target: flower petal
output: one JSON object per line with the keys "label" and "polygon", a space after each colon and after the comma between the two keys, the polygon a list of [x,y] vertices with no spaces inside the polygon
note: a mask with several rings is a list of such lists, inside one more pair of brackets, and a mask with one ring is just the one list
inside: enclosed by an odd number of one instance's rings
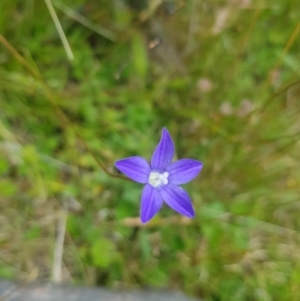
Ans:
{"label": "flower petal", "polygon": [[162,131],[162,135],[161,139],[154,152],[151,159],[151,168],[157,170],[164,170],[171,162],[174,155],[174,145],[171,137],[169,133],[165,127]]}
{"label": "flower petal", "polygon": [[142,193],[141,206],[140,215],[142,223],[145,223],[152,219],[155,214],[159,211],[163,203],[163,200],[159,192],[150,185],[148,183],[144,188]]}
{"label": "flower petal", "polygon": [[144,158],[137,156],[132,156],[134,157],[130,157],[116,161],[115,164],[116,168],[119,170],[131,179],[139,183],[143,183],[144,184],[148,182],[150,172],[150,168],[149,164]]}
{"label": "flower petal", "polygon": [[192,159],[182,159],[173,163],[169,166],[168,166],[166,170],[169,174],[169,176],[168,180],[170,184],[180,185],[189,182],[195,178],[199,173],[201,170],[203,165],[202,162]]}
{"label": "flower petal", "polygon": [[191,200],[187,192],[181,187],[175,185],[169,184],[168,185],[162,186],[160,190],[161,195],[164,201],[174,210],[181,214],[190,218],[193,218],[195,215]]}

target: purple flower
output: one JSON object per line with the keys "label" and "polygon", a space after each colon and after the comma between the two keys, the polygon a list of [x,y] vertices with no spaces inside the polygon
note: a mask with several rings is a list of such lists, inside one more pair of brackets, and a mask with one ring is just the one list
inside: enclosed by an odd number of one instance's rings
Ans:
{"label": "purple flower", "polygon": [[192,219],[195,215],[191,200],[188,194],[183,188],[177,185],[184,184],[194,179],[202,169],[203,164],[197,160],[189,159],[182,159],[172,163],[172,159],[174,155],[174,145],[171,136],[165,127],[162,131],[161,140],[157,146],[152,156],[150,165],[144,158],[137,156],[130,157],[116,161],[115,164],[116,168],[133,180],[137,182],[145,185],[142,193],[140,214],[142,223],[148,222],[161,209],[164,200],[166,204],[179,213]]}

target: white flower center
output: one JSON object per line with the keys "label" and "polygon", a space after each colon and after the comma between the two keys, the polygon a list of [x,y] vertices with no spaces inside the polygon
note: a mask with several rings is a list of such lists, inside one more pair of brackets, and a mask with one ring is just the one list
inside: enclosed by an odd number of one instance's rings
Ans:
{"label": "white flower center", "polygon": [[169,174],[168,172],[158,173],[160,172],[151,172],[149,176],[149,181],[148,179],[149,184],[150,184],[154,187],[158,187],[162,185],[166,185],[168,184],[168,180]]}

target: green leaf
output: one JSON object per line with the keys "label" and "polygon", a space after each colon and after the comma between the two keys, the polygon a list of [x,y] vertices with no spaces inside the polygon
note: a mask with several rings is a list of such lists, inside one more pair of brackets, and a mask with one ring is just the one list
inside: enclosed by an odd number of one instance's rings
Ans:
{"label": "green leaf", "polygon": [[132,57],[134,68],[138,76],[145,77],[147,73],[148,67],[148,61],[147,52],[143,41],[140,35],[137,34],[133,36],[132,43]]}
{"label": "green leaf", "polygon": [[16,185],[8,180],[6,179],[2,179],[4,180],[0,180],[0,191],[1,195],[8,197],[10,197],[14,195],[17,189]]}
{"label": "green leaf", "polygon": [[7,161],[7,160],[0,159],[0,174],[2,174],[8,171],[9,167],[9,165]]}
{"label": "green leaf", "polygon": [[1,266],[0,269],[0,276],[1,278],[5,278],[9,279],[10,278],[14,278],[15,275],[14,270],[12,267]]}
{"label": "green leaf", "polygon": [[101,238],[93,244],[91,252],[92,254],[92,258],[94,265],[101,268],[105,268],[108,267],[113,260],[115,256],[115,252],[113,243],[109,240],[105,238]]}
{"label": "green leaf", "polygon": [[37,238],[41,236],[41,228],[37,226],[36,226],[34,227],[33,227],[25,231],[24,235],[24,239],[27,240],[25,241]]}

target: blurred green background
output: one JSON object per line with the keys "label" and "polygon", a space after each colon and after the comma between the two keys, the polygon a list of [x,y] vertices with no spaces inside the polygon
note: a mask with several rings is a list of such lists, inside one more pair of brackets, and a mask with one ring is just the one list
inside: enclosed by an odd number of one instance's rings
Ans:
{"label": "blurred green background", "polygon": [[[217,0],[139,0],[0,0],[0,277],[32,281],[37,280],[106,286],[110,288],[134,289],[147,287],[176,289],[208,301],[281,300],[298,301],[300,293],[300,198],[300,142],[300,16],[299,1]],[[185,219],[165,206],[154,219],[143,227],[139,224],[139,203],[142,186],[113,176],[118,175],[113,166],[115,160],[135,154],[149,159],[160,138],[161,130],[166,125],[176,143],[176,158],[195,158],[205,163],[199,178],[185,186],[192,198],[196,211],[196,219]]]}

